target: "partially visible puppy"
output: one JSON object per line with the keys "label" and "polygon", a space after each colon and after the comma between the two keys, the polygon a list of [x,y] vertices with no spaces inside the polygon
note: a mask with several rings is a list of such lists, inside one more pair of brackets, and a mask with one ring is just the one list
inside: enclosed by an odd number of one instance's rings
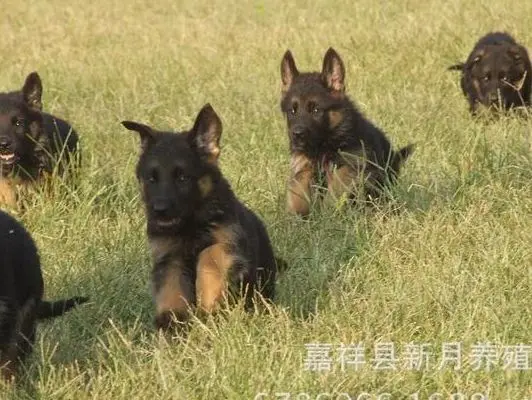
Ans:
{"label": "partially visible puppy", "polygon": [[42,300],[44,288],[38,252],[34,242],[23,226],[7,213],[0,211],[0,376],[9,380],[15,376],[18,364],[31,352],[34,341],[37,321],[61,315],[78,304],[88,301],[87,297],[76,297],[66,300],[60,300],[52,303]]}
{"label": "partially visible puppy", "polygon": [[78,151],[78,136],[70,124],[63,120],[42,111],[42,95],[43,89],[41,80],[37,72],[29,74],[21,90],[9,92],[0,93],[0,204],[11,206],[16,205],[18,187],[42,181],[44,177],[56,170],[59,175],[63,175],[73,160],[79,161],[79,157],[73,157]]}
{"label": "partially visible puppy", "polygon": [[469,101],[471,114],[475,114],[481,106],[496,110],[507,110],[515,107],[530,106],[531,102],[532,68],[529,56],[525,47],[517,43],[513,37],[506,33],[500,32],[493,32],[484,36],[477,42],[465,63],[460,63],[452,66],[448,69],[462,71],[461,84],[462,91]]}

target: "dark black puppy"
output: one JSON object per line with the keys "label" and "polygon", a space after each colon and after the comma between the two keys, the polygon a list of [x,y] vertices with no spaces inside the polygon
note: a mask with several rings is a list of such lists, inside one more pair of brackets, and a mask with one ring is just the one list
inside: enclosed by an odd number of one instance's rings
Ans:
{"label": "dark black puppy", "polygon": [[461,81],[461,87],[470,104],[470,110],[473,115],[477,112],[480,105],[487,107],[493,110],[507,110],[514,107],[525,106],[530,106],[532,83],[532,69],[529,56],[525,47],[517,43],[513,37],[506,33],[498,32],[493,32],[482,37],[475,45],[466,62],[457,64],[448,68],[452,70],[458,70],[462,72]]}
{"label": "dark black puppy", "polygon": [[312,188],[319,181],[318,176],[325,176],[328,191],[337,196],[346,193],[351,198],[360,198],[356,192],[359,187],[364,187],[362,194],[375,198],[381,194],[384,187],[395,180],[402,164],[409,156],[414,148],[410,145],[394,152],[384,133],[364,117],[345,93],[345,70],[343,62],[334,49],[330,48],[325,54],[321,72],[299,73],[290,50],[285,53],[281,63],[282,94],[281,108],[287,120],[291,157],[291,169],[287,197],[287,207],[289,212],[302,215],[308,214]]}
{"label": "dark black puppy", "polygon": [[78,136],[71,126],[63,120],[46,113],[42,112],[42,84],[38,74],[34,72],[27,77],[22,90],[4,93],[0,93],[0,202],[12,206],[16,203],[16,185],[32,183],[42,180],[45,175],[50,174],[56,169],[58,174],[62,175],[71,164],[74,154],[78,149]]}
{"label": "dark black puppy", "polygon": [[203,312],[210,313],[225,299],[230,289],[233,294],[245,296],[246,306],[251,307],[254,292],[258,292],[267,299],[273,299],[277,266],[266,229],[258,217],[237,199],[218,167],[219,143],[223,125],[212,107],[206,104],[199,113],[191,131],[179,133],[162,132],[138,123],[127,121],[121,122],[125,127],[140,134],[142,151],[135,172],[140,183],[147,217],[147,232],[151,247],[153,263],[152,279],[154,299],[156,306],[156,326],[163,329],[169,327],[176,318],[180,323],[188,319],[190,310],[196,306]]}
{"label": "dark black puppy", "polygon": [[51,303],[42,300],[44,288],[37,248],[30,235],[19,222],[4,212],[0,210],[0,372],[3,377],[9,379],[14,376],[18,362],[23,360],[30,352],[35,338],[36,324],[38,320],[59,316],[76,305],[86,302],[89,298],[81,297],[76,297]]}

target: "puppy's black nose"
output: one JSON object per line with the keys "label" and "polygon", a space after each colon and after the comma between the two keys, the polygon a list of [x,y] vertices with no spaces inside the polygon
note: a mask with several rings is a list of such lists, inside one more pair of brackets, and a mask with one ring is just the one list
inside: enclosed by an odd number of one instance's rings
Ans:
{"label": "puppy's black nose", "polygon": [[307,130],[305,127],[297,126],[292,129],[292,134],[294,137],[299,139],[304,137],[307,131]]}
{"label": "puppy's black nose", "polygon": [[6,136],[0,136],[0,151],[4,151],[9,150],[10,146],[11,146],[12,142],[10,138]]}
{"label": "puppy's black nose", "polygon": [[499,96],[497,92],[492,92],[488,97],[490,103],[498,103],[499,101]]}
{"label": "puppy's black nose", "polygon": [[152,202],[152,209],[155,214],[159,216],[165,216],[168,211],[170,208],[170,201],[166,199],[157,199]]}

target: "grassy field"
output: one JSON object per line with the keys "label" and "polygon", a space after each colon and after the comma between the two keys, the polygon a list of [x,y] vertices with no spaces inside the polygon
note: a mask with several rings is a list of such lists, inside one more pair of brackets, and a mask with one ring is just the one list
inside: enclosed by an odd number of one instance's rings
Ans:
{"label": "grassy field", "polygon": [[[55,321],[41,324],[35,350],[19,388],[0,387],[0,399],[284,399],[289,392],[292,399],[357,399],[364,391],[384,399],[531,399],[532,372],[505,365],[504,347],[532,343],[532,120],[508,116],[492,122],[472,120],[459,88],[459,77],[445,68],[465,58],[479,36],[493,29],[505,29],[532,48],[532,2],[490,1],[309,1],[170,1],[3,0],[0,34],[2,41],[1,91],[18,89],[28,73],[36,69],[44,80],[44,109],[71,121],[80,134],[84,151],[82,184],[74,191],[62,186],[55,193],[27,198],[28,211],[19,215],[39,245],[48,299],[87,293],[92,302]],[[188,129],[201,106],[209,101],[223,119],[221,167],[239,197],[264,218],[277,251],[291,266],[278,280],[278,301],[269,313],[249,315],[237,308],[224,317],[194,324],[187,341],[158,335],[151,324],[154,315],[149,286],[150,263],[143,212],[133,171],[139,148],[138,138],[118,123],[124,119],[143,121],[161,129]],[[407,163],[391,204],[373,211],[330,207],[315,212],[307,222],[288,216],[283,209],[289,156],[285,123],[279,109],[280,85],[279,64],[284,51],[290,47],[301,70],[320,68],[324,52],[333,45],[346,62],[348,91],[366,115],[386,131],[395,147],[417,142],[417,151]],[[430,364],[416,371],[406,366],[409,344],[430,344]],[[306,344],[330,345],[330,364],[315,372]],[[341,344],[365,346],[365,364],[356,369],[342,360]],[[461,342],[462,365],[456,371],[451,364],[438,368],[443,356],[442,345]],[[488,343],[496,346],[497,360],[489,370],[475,362],[475,346]],[[395,370],[377,369],[374,360],[384,345],[394,343],[396,359]]]}

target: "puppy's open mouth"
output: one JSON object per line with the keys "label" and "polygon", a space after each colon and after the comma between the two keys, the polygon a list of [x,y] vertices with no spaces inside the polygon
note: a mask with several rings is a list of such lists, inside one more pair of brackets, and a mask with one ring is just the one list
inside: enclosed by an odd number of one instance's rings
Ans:
{"label": "puppy's open mouth", "polygon": [[157,225],[157,226],[165,228],[168,227],[170,227],[178,225],[180,221],[180,218],[171,218],[169,219],[158,219],[155,221]]}
{"label": "puppy's open mouth", "polygon": [[0,152],[0,163],[4,165],[9,165],[13,164],[17,161],[17,157],[14,153],[2,154]]}

